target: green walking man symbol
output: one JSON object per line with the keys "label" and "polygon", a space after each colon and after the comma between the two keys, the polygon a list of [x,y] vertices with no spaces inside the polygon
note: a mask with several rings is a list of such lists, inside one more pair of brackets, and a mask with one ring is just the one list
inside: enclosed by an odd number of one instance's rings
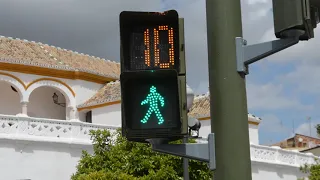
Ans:
{"label": "green walking man symbol", "polygon": [[163,106],[164,108],[164,99],[157,91],[155,86],[151,86],[150,91],[151,92],[147,95],[146,99],[141,102],[141,105],[149,104],[149,108],[144,117],[141,121],[143,123],[147,123],[152,113],[154,112],[158,120],[158,123],[159,125],[163,123],[164,121],[162,114],[160,113],[159,106],[159,101],[162,108]]}

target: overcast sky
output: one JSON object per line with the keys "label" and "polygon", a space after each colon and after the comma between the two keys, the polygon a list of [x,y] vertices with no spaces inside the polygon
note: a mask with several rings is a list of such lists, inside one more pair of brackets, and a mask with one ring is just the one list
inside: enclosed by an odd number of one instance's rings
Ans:
{"label": "overcast sky", "polygon": [[[90,1],[84,0],[0,0],[0,35],[36,41],[120,62],[119,61],[119,13],[124,10],[159,11],[171,9],[176,9],[181,17],[185,18],[186,53],[187,65],[187,81],[197,94],[207,93],[208,89],[207,49],[205,8],[205,0],[94,0]],[[260,143],[273,143],[291,136],[293,132],[293,121],[295,121],[295,132],[309,134],[309,127],[306,123],[306,117],[310,116],[313,124],[319,123],[320,67],[320,55],[318,51],[320,44],[320,27],[316,31],[315,38],[307,42],[301,42],[297,45],[267,58],[250,66],[250,73],[247,77],[247,92],[249,112],[262,118],[263,120],[260,126]],[[242,17],[244,38],[251,44],[267,41],[274,39],[272,8],[271,0],[242,0]],[[312,127],[312,135],[315,135],[315,131]]]}

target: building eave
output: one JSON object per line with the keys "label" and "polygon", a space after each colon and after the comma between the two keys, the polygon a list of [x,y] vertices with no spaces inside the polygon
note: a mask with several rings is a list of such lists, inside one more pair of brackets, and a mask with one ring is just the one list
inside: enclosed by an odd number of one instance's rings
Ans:
{"label": "building eave", "polygon": [[60,78],[76,80],[77,79],[96,83],[100,84],[104,84],[108,82],[113,81],[119,79],[116,77],[111,77],[94,74],[86,72],[84,72],[72,69],[59,69],[57,68],[55,69],[51,67],[39,67],[31,65],[25,64],[19,64],[0,62],[0,70],[15,72],[29,74],[45,76]]}

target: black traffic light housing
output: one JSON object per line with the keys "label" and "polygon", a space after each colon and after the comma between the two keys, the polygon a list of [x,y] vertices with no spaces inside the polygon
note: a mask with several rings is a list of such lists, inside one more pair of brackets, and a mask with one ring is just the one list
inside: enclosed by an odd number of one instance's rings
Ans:
{"label": "black traffic light housing", "polygon": [[297,36],[301,40],[308,40],[314,37],[314,30],[319,22],[319,16],[320,4],[319,0],[273,0],[274,29],[276,37],[281,39],[291,37]]}
{"label": "black traffic light housing", "polygon": [[179,20],[178,13],[174,10],[163,12],[143,12],[123,11],[120,15],[120,39],[121,73],[120,77],[121,91],[122,131],[122,135],[126,137],[129,141],[144,142],[148,139],[160,138],[165,139],[170,141],[180,139],[187,134],[186,103],[186,92],[184,50],[182,40],[183,36],[179,27]]}

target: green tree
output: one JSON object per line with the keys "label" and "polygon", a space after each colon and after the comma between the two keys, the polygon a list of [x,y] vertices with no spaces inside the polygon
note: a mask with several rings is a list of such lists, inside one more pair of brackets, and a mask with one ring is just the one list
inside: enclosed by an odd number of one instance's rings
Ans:
{"label": "green tree", "polygon": [[[74,180],[150,180],[170,180],[183,179],[182,158],[175,156],[154,152],[148,143],[142,143],[130,142],[121,136],[121,131],[118,129],[113,135],[107,130],[98,130],[89,132],[93,141],[93,147],[94,153],[90,154],[86,151],[82,151],[82,156],[77,167],[76,173],[72,175],[71,179]],[[204,180],[212,178],[212,173],[208,168],[207,163],[191,160],[190,159],[189,164],[190,179],[199,179]],[[194,140],[190,140],[190,143],[194,143]],[[175,143],[181,143],[181,141],[176,141]]]}

